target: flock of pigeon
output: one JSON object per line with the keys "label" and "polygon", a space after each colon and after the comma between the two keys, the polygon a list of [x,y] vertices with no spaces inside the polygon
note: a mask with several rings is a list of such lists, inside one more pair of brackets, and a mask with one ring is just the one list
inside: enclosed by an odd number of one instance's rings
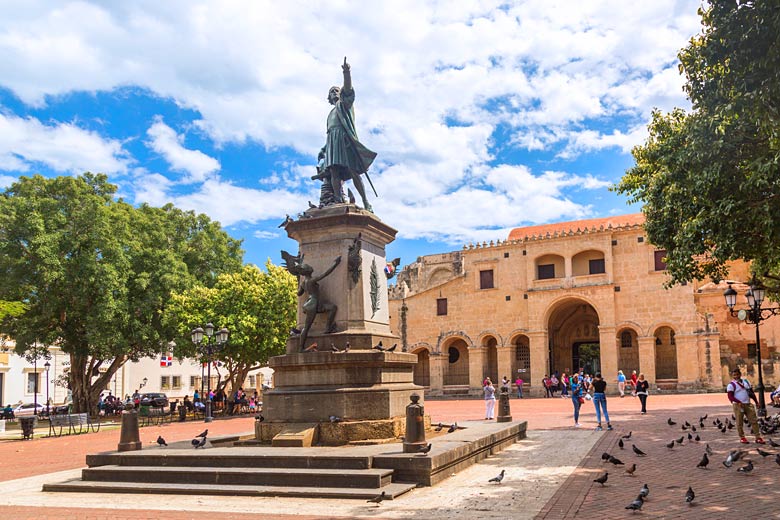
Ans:
{"label": "flock of pigeon", "polygon": [[[684,434],[664,445],[671,451],[687,442],[688,445],[700,445],[702,431],[708,426],[704,423],[709,418],[706,414],[698,419],[698,426],[685,421],[680,427]],[[751,473],[756,467],[751,460],[744,458],[749,454],[749,450],[732,450],[722,463],[726,468],[730,468],[737,462],[742,460],[746,463],[735,471],[746,475]],[[633,463],[629,466],[610,453],[604,452],[601,456],[602,462],[624,467],[625,475],[634,476],[637,470],[637,464]],[[644,483],[638,495],[625,509],[635,511],[640,511],[648,497],[650,491],[648,485]],[[775,434],[780,426],[780,415],[767,419],[760,419],[760,429],[763,434]],[[723,434],[735,427],[736,419],[733,415],[723,421],[718,417],[710,423]],[[700,469],[707,469],[713,452],[708,443],[705,443],[704,453],[696,467]],[[756,447],[756,451],[763,459],[774,454],[774,461],[780,466],[780,453],[772,453]],[[690,485],[683,498],[688,505],[692,504],[696,496],[694,491]],[[627,441],[631,439],[632,431],[618,439],[618,447],[623,451]],[[592,481],[604,487],[608,479],[610,472],[605,472],[600,476]],[[634,455],[638,457],[645,457],[646,453],[632,443],[631,448]],[[768,438],[769,445],[774,448],[780,448],[780,444]],[[668,426],[672,427],[678,424],[670,417],[667,421]],[[503,478],[503,472],[499,477]]]}
{"label": "flock of pigeon", "polygon": [[[207,429],[194,437],[191,442],[192,446],[196,449],[204,447],[207,441],[208,429]],[[168,446],[167,442],[162,436],[158,436],[156,442],[159,447]]]}
{"label": "flock of pigeon", "polygon": [[[334,353],[345,353],[350,351],[351,346],[349,342],[346,342],[344,348],[340,348],[331,342],[329,350]],[[373,346],[372,349],[384,352],[394,352],[398,345],[397,343],[389,347],[384,347],[381,340],[378,344]],[[314,342],[303,350],[306,352],[319,352],[319,346],[317,342]],[[294,327],[291,331],[291,335],[300,334],[300,330]]]}

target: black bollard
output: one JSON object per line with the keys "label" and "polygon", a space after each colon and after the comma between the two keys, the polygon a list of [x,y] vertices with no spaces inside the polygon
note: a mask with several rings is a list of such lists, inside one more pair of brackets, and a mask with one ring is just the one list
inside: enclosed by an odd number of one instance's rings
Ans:
{"label": "black bollard", "polygon": [[122,417],[120,435],[120,441],[117,448],[118,452],[142,450],[142,446],[139,429],[138,414],[133,404],[129,402],[122,413]]}
{"label": "black bollard", "polygon": [[186,415],[187,411],[186,407],[182,404],[179,408],[179,422],[185,422],[186,420]]}
{"label": "black bollard", "polygon": [[509,395],[507,387],[502,387],[499,397],[499,413],[496,420],[498,422],[511,422],[512,418],[510,408],[510,402]]}
{"label": "black bollard", "polygon": [[424,406],[418,402],[421,397],[416,393],[412,393],[410,397],[411,403],[406,408],[406,428],[405,439],[403,445],[403,453],[415,453],[427,445],[425,437]]}

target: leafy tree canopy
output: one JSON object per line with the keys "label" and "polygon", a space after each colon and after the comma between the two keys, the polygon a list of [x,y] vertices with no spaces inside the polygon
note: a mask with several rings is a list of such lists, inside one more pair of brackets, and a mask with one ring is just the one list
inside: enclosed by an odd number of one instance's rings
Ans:
{"label": "leafy tree canopy", "polygon": [[159,209],[144,205],[137,208],[114,198],[116,187],[108,183],[105,175],[87,173],[78,177],[22,177],[0,196],[0,293],[6,299],[23,302],[25,313],[2,320],[2,331],[15,339],[17,352],[29,355],[45,354],[35,345],[59,345],[70,357],[69,382],[77,409],[85,410],[97,397],[119,368],[127,361],[159,353],[173,333],[163,323],[161,317],[172,293],[196,284],[213,285],[221,272],[240,270],[242,253],[240,242],[229,237],[220,226],[203,215],[183,211],[169,205]]}
{"label": "leafy tree canopy", "polygon": [[615,188],[618,192],[629,195],[631,202],[642,202],[647,221],[645,227],[651,242],[667,251],[667,266],[672,284],[710,277],[717,280],[726,277],[728,261],[741,259],[752,262],[752,269],[773,293],[780,291],[780,211],[780,12],[776,2],[737,0],[712,0],[700,10],[703,29],[679,54],[680,70],[686,77],[685,90],[694,108],[689,114],[679,108],[667,114],[653,112],[647,142],[631,151],[636,162]]}
{"label": "leafy tree canopy", "polygon": [[176,331],[174,352],[179,357],[199,358],[204,362],[208,361],[207,351],[196,349],[191,340],[191,329],[212,322],[217,330],[225,326],[229,331],[228,345],[220,351],[212,351],[212,360],[221,360],[227,371],[227,376],[219,385],[232,389],[242,385],[250,370],[260,368],[271,356],[283,354],[290,329],[295,326],[297,305],[297,279],[283,268],[273,264],[268,260],[264,272],[254,265],[245,265],[241,271],[220,275],[213,287],[197,286],[172,295],[170,303],[165,310],[164,321]]}

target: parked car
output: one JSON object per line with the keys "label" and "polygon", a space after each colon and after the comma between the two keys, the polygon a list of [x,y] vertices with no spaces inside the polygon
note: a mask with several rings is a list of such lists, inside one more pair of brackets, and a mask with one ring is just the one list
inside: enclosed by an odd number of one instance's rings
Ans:
{"label": "parked car", "polygon": [[37,403],[37,410],[35,403],[26,403],[17,406],[14,410],[14,416],[18,418],[19,417],[27,417],[40,414],[46,410],[45,404]]}
{"label": "parked car", "polygon": [[166,394],[162,393],[145,393],[140,396],[140,406],[165,407],[165,408],[169,407],[169,402]]}

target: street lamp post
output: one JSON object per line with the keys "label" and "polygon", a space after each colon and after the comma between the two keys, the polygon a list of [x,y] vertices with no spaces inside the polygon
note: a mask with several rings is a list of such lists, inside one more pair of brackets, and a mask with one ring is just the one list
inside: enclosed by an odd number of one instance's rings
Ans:
{"label": "street lamp post", "polygon": [[760,332],[759,328],[760,322],[770,317],[780,313],[780,307],[764,308],[761,307],[765,297],[765,289],[754,280],[745,295],[747,300],[748,308],[735,311],[734,307],[736,303],[737,293],[733,288],[730,283],[724,295],[730,314],[747,323],[755,325],[756,345],[756,353],[758,369],[758,384],[756,388],[759,399],[759,408],[757,411],[758,416],[765,417],[767,413],[764,392],[763,373],[761,357],[761,353]]}
{"label": "street lamp post", "polygon": [[37,396],[39,389],[37,366],[37,352],[34,358],[34,406],[33,410],[34,415],[38,415],[37,404]]}
{"label": "street lamp post", "polygon": [[146,377],[144,377],[140,385],[139,386],[139,390],[143,388],[147,385],[148,381],[148,378]]}
{"label": "street lamp post", "polygon": [[[213,354],[222,349],[227,342],[229,333],[227,328],[223,328],[215,333],[215,328],[213,324],[209,322],[203,328],[197,327],[191,331],[191,339],[200,352],[205,355],[208,364],[207,373],[208,384],[206,393],[204,394],[202,382],[201,399],[205,404],[206,408],[204,422],[210,422],[213,420],[212,411],[211,388],[211,381],[210,372]],[[205,334],[205,344],[204,341],[204,332]]]}
{"label": "street lamp post", "polygon": [[44,365],[45,370],[46,374],[46,413],[47,419],[50,415],[49,394],[49,372],[51,365],[49,361],[47,360]]}

